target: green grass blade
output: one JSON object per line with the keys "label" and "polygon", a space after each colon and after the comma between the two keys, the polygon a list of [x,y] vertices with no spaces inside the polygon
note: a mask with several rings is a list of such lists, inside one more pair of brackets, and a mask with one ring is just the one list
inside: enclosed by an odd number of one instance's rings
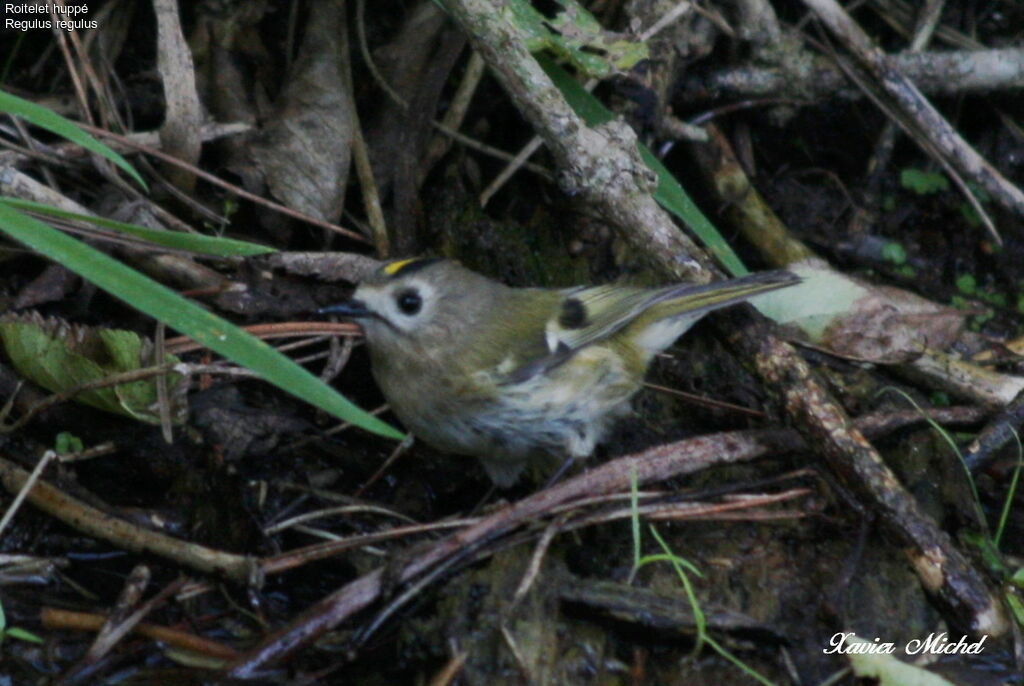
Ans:
{"label": "green grass blade", "polygon": [[130,164],[119,154],[84,131],[73,122],[57,114],[51,110],[1,90],[0,91],[0,112],[6,112],[20,117],[32,124],[69,140],[107,159],[125,171],[144,189],[148,190],[146,183]]}
{"label": "green grass blade", "polygon": [[[729,273],[734,276],[747,275],[749,271],[716,228],[699,209],[672,174],[645,145],[639,143],[639,151],[643,161],[657,174],[658,184],[654,197],[660,204],[686,224]],[[538,62],[562,93],[572,108],[591,126],[597,126],[613,119],[615,115],[577,82],[574,78],[551,59],[542,55],[536,55]]]}
{"label": "green grass blade", "polygon": [[17,627],[12,627],[5,632],[5,635],[13,639],[17,639],[22,641],[37,644],[45,643],[43,639],[37,635],[24,629]]}
{"label": "green grass blade", "polygon": [[221,257],[241,256],[245,257],[278,252],[273,248],[245,241],[219,237],[148,228],[137,225],[94,216],[67,211],[52,206],[25,200],[9,198],[0,198],[0,202],[14,208],[66,219],[87,222],[99,227],[129,234],[160,246],[182,250],[200,254]]}
{"label": "green grass blade", "polygon": [[776,683],[770,680],[745,663],[711,636],[709,635],[705,637],[706,643],[716,652],[750,677],[755,680],[763,686],[777,686]]}
{"label": "green grass blade", "polygon": [[673,567],[682,584],[693,614],[696,631],[696,644],[694,650],[695,654],[700,652],[701,645],[706,641],[707,633],[706,616],[699,602],[695,590],[686,573],[687,569],[699,575],[699,571],[692,563],[676,555],[654,526],[650,525],[652,535],[658,543],[667,559]]}
{"label": "green grass blade", "polygon": [[973,503],[977,520],[981,526],[986,529],[985,536],[991,542],[991,536],[987,533],[988,525],[976,483],[969,467],[965,460],[962,452],[950,433],[924,412],[920,405],[906,392],[899,388],[891,386],[886,386],[876,393],[876,398],[887,392],[894,393],[900,396],[912,406],[926,422],[943,440],[948,445],[962,467],[973,497]]}
{"label": "green grass blade", "polygon": [[686,573],[687,570],[697,575],[702,576],[697,568],[687,560],[675,554],[654,526],[650,525],[651,533],[663,550],[663,554],[646,556],[645,561],[667,561],[671,563],[679,577],[693,614],[696,631],[696,642],[694,650],[695,655],[700,652],[702,644],[706,644],[753,679],[765,686],[775,686],[774,682],[770,681],[730,652],[707,632],[706,616],[697,598],[695,590]]}
{"label": "green grass blade", "polygon": [[303,368],[262,341],[101,252],[33,218],[0,204],[0,230],[41,254],[63,265],[129,305],[159,320],[227,358],[250,369],[272,383],[301,399],[363,429],[394,439],[402,439],[403,435],[391,426],[360,409]]}
{"label": "green grass blade", "polygon": [[1020,483],[1022,471],[1024,467],[1024,446],[1018,433],[1013,427],[1009,426],[1017,444],[1017,462],[1009,484],[993,539],[994,546],[998,549],[1010,518]]}
{"label": "green grass blade", "polygon": [[633,564],[630,576],[631,582],[641,565],[642,551],[642,545],[638,495],[639,491],[637,470],[634,465],[630,470],[630,510],[631,534],[633,545]]}

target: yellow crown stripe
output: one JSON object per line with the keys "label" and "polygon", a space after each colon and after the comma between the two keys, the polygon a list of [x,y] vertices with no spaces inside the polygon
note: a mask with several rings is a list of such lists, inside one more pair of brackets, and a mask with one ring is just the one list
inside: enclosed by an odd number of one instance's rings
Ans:
{"label": "yellow crown stripe", "polygon": [[388,276],[393,276],[405,267],[410,264],[420,260],[422,258],[411,258],[409,259],[401,260],[387,264],[382,269],[383,273]]}

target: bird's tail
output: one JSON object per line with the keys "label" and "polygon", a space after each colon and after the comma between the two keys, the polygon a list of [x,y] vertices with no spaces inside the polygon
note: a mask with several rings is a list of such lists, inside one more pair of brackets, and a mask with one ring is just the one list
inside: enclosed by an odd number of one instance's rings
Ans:
{"label": "bird's tail", "polygon": [[758,295],[797,284],[801,281],[800,277],[784,270],[757,273],[734,279],[696,286],[676,284],[659,289],[653,296],[649,306],[630,326],[635,333],[633,339],[652,355],[665,349],[703,316],[712,311],[745,301]]}
{"label": "bird's tail", "polygon": [[719,281],[697,286],[678,284],[664,287],[655,294],[649,308],[658,310],[658,315],[666,317],[685,313],[702,314],[743,301],[760,294],[794,285],[802,279],[785,269],[757,273],[729,280]]}

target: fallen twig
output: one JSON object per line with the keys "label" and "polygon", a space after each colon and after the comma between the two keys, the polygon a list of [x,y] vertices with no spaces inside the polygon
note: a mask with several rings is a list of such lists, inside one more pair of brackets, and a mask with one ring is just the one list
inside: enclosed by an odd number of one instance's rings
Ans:
{"label": "fallen twig", "polygon": [[[399,584],[420,579],[459,558],[471,557],[485,543],[509,533],[516,527],[560,511],[572,504],[591,500],[600,495],[629,491],[634,475],[638,486],[702,470],[710,466],[749,460],[767,453],[805,449],[807,445],[794,430],[771,430],[720,433],[656,447],[638,454],[622,457],[503,508],[436,543],[394,573]],[[384,569],[377,569],[349,583],[309,608],[285,626],[264,639],[261,644],[245,655],[230,669],[235,678],[256,678],[264,669],[317,638],[375,601],[382,594]],[[866,416],[857,423],[872,436],[932,417],[935,421],[978,422],[988,411],[978,408],[944,408],[923,413],[913,412]]]}
{"label": "fallen twig", "polygon": [[92,381],[86,382],[47,397],[32,407],[16,420],[8,425],[3,423],[4,418],[0,416],[0,435],[14,432],[21,428],[39,414],[84,392],[119,385],[166,375],[174,370],[174,364],[167,364],[145,367],[109,375]]}
{"label": "fallen twig", "polygon": [[[244,585],[259,584],[258,565],[250,558],[212,549],[142,528],[103,512],[71,496],[43,481],[38,481],[26,497],[31,504],[75,529],[93,537],[110,542],[120,548],[138,553],[149,553],[161,556],[200,572],[227,578]],[[0,456],[0,481],[11,494],[18,493],[30,477],[28,472]]]}
{"label": "fallen twig", "polygon": [[[225,660],[232,660],[239,654],[231,647],[171,628],[148,623],[140,623],[133,628],[134,632],[155,640],[164,642],[179,648]],[[79,612],[47,607],[42,609],[40,617],[44,627],[55,630],[68,629],[95,631],[100,629],[106,620],[103,615],[93,613]]]}
{"label": "fallen twig", "polygon": [[1024,389],[1015,398],[996,414],[970,444],[964,453],[964,461],[972,472],[977,472],[986,468],[997,456],[1000,449],[1016,438],[1019,443],[1021,426],[1024,422]]}
{"label": "fallen twig", "polygon": [[[243,327],[248,333],[263,340],[322,335],[335,336],[362,337],[362,331],[359,325],[345,322],[313,322],[283,322],[251,325]],[[168,353],[177,355],[206,348],[185,335],[166,340],[166,349]]]}

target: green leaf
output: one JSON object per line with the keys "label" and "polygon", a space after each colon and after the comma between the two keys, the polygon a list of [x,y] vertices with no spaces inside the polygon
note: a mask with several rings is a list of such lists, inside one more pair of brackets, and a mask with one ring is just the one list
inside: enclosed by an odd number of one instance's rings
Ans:
{"label": "green leaf", "polygon": [[907,259],[907,253],[903,246],[897,242],[887,242],[882,249],[882,259],[896,265],[904,265]]}
{"label": "green leaf", "polygon": [[998,292],[994,292],[992,293],[982,293],[981,296],[984,301],[999,308],[1007,308],[1008,302],[1006,294]]}
{"label": "green leaf", "polygon": [[143,179],[122,156],[84,131],[71,121],[46,108],[1,90],[0,91],[0,111],[19,116],[34,125],[49,131],[81,146],[107,159],[125,171],[144,189],[149,190]]}
{"label": "green leaf", "polygon": [[959,210],[969,228],[976,228],[982,226],[982,221],[981,217],[973,205],[967,202],[959,204]]}
{"label": "green leaf", "polygon": [[1024,603],[1018,597],[1011,593],[1006,593],[1004,596],[1018,625],[1024,625]]}
{"label": "green leaf", "polygon": [[601,78],[629,69],[649,56],[648,46],[642,42],[628,40],[623,36],[606,31],[592,14],[574,0],[555,0],[563,9],[550,18],[535,9],[528,0],[508,0],[503,10],[507,18],[521,29],[525,35],[528,49],[532,52],[549,50],[556,55],[567,60],[590,77]]}
{"label": "green leaf", "polygon": [[43,639],[35,634],[19,627],[13,627],[5,632],[5,635],[11,638],[27,642],[39,644],[44,643]]}
{"label": "green leaf", "polygon": [[63,431],[58,433],[55,439],[55,451],[59,454],[66,454],[82,452],[84,449],[84,444],[81,439],[69,432]]}
{"label": "green leaf", "polygon": [[984,204],[989,203],[992,199],[990,194],[984,187],[972,182],[968,182],[968,188],[973,196],[977,199],[979,203]]}
{"label": "green leaf", "polygon": [[52,216],[86,222],[105,229],[110,229],[131,235],[160,246],[220,257],[241,256],[246,257],[277,252],[274,248],[240,240],[150,228],[100,217],[67,211],[47,205],[30,201],[10,198],[0,198],[0,202],[14,208]]}
{"label": "green leaf", "polygon": [[[0,322],[0,338],[13,365],[22,376],[55,393],[68,391],[87,383],[101,381],[113,375],[152,366],[153,345],[132,331],[73,326],[61,321],[34,316],[15,318]],[[74,396],[74,400],[108,412],[120,414],[151,424],[160,424],[160,417],[155,405],[158,399],[156,377],[81,391]],[[172,400],[171,418],[180,424],[185,418],[183,378],[178,374],[167,374]],[[180,360],[168,354],[164,363],[175,364]]]}
{"label": "green leaf", "polygon": [[963,293],[969,295],[976,293],[977,289],[977,284],[976,279],[972,274],[966,273],[957,277],[956,282],[955,282],[958,289]]}
{"label": "green leaf", "polygon": [[934,172],[928,172],[913,168],[906,168],[901,171],[900,181],[903,187],[920,195],[932,194],[949,190],[949,182],[945,176],[940,173]]}
{"label": "green leaf", "polygon": [[993,538],[989,536],[987,532],[978,531],[980,532],[962,532],[961,535],[964,541],[976,548],[976,553],[987,568],[997,575],[1001,575],[1005,573],[1006,569],[1006,565]]}
{"label": "green leaf", "polygon": [[1016,569],[1014,573],[1010,578],[1010,582],[1019,587],[1024,589],[1024,566]]}
{"label": "green leaf", "polygon": [[[639,151],[643,161],[657,174],[658,184],[654,197],[665,208],[684,222],[730,274],[738,277],[750,272],[715,227],[702,213],[668,169],[661,163],[645,145],[639,143]],[[556,63],[545,56],[537,56],[538,61],[575,111],[591,126],[597,126],[613,119],[615,115]]]}
{"label": "green leaf", "polygon": [[162,321],[206,347],[248,368],[279,387],[341,419],[389,438],[402,439],[403,435],[393,427],[360,409],[309,372],[262,341],[101,252],[54,229],[39,221],[0,204],[0,230],[43,255],[59,263],[140,311]]}

